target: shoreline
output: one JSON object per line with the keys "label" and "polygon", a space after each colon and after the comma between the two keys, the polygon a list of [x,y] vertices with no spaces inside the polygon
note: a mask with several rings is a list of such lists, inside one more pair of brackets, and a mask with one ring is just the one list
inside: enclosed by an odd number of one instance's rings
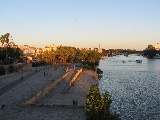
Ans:
{"label": "shoreline", "polygon": [[[25,97],[24,94],[30,95],[25,89],[30,89],[26,87],[22,87],[20,88],[18,87],[22,85],[20,84],[24,84],[29,87],[29,81],[31,80],[27,80],[21,83],[12,89],[5,93],[5,94],[5,95],[0,96],[0,100],[2,104],[4,99],[11,99],[7,102],[11,101],[10,105],[15,106],[10,108],[7,104],[4,110],[0,110],[0,115],[2,118],[2,120],[5,119],[32,119],[37,119],[35,120],[42,119],[49,119],[47,120],[54,119],[64,120],[66,119],[77,120],[81,120],[86,119],[85,115],[84,104],[85,106],[86,96],[88,91],[91,84],[96,84],[99,82],[95,80],[94,81],[93,76],[96,76],[96,73],[90,70],[83,70],[83,72],[79,75],[74,83],[74,86],[70,86],[72,87],[64,94],[58,94],[62,92],[60,90],[59,93],[55,93],[57,89],[58,92],[58,87],[66,87],[64,83],[67,81],[69,82],[68,79],[72,76],[65,77],[63,82],[58,84],[56,88],[52,91],[43,99],[38,102],[39,103],[32,106],[33,105],[31,105],[24,107],[17,106],[19,102],[17,101],[23,101],[21,100],[28,97]],[[42,71],[36,75],[35,75],[30,79],[42,79],[42,75]],[[11,102],[14,97],[12,98],[12,96],[15,96],[17,95],[19,96],[19,100],[14,102]],[[21,91],[24,93],[20,94],[15,94],[14,90],[15,91],[19,90],[20,92],[20,89],[24,89]],[[77,100],[78,101],[78,105],[73,106],[73,100]],[[43,77],[44,80],[46,80],[51,77],[50,76],[47,76]],[[55,72],[51,79],[55,78],[56,73]],[[61,71],[57,71],[60,75],[60,72],[65,71],[63,70],[59,70]],[[64,114],[62,116],[61,114],[63,110]],[[33,111],[31,116],[30,111]],[[52,109],[52,113],[50,113],[51,108]],[[14,95],[10,96],[9,96],[11,94],[13,94]],[[46,113],[48,113],[49,111],[50,115]],[[25,93],[22,91],[26,91]],[[52,96],[53,94],[54,92],[54,96]],[[33,91],[32,91],[32,92],[36,93]],[[44,111],[44,113],[41,112]],[[52,70],[54,69],[53,67]],[[6,96],[7,93],[8,95]]]}
{"label": "shoreline", "polygon": [[69,89],[64,93],[63,92],[66,86],[65,85],[63,89],[63,82],[64,82],[68,81],[69,84],[71,82],[69,82],[67,77],[71,77],[69,76],[68,75],[65,79],[64,77],[64,81],[63,81],[56,86],[54,90],[53,90],[44,98],[37,104],[42,105],[70,105],[68,106],[73,105],[73,100],[78,101],[78,106],[84,106],[86,101],[86,97],[90,87],[93,84],[98,84],[98,81],[94,79],[93,80],[93,76],[96,76],[95,72],[91,71],[83,71],[77,78],[74,82],[74,85],[71,85]]}

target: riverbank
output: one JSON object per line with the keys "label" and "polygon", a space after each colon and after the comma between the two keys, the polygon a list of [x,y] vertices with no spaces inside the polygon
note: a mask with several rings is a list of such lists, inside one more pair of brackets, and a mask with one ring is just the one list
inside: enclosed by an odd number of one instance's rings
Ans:
{"label": "riverbank", "polygon": [[74,82],[74,85],[69,88],[64,94],[63,91],[64,90],[66,86],[65,85],[70,78],[72,76],[68,75],[69,76],[65,77],[63,81],[57,85],[55,89],[50,92],[43,100],[39,102],[39,105],[45,105],[49,106],[56,105],[63,105],[68,106],[73,105],[73,100],[76,101],[77,99],[78,103],[77,106],[80,107],[84,107],[86,101],[86,97],[89,90],[90,85],[93,84],[98,84],[98,81],[93,78],[96,76],[96,73],[92,71],[83,71]]}
{"label": "riverbank", "polygon": [[[55,89],[52,91],[37,104],[32,106],[22,107],[19,106],[19,104],[22,100],[27,98],[33,94],[38,90],[44,86],[44,83],[47,84],[46,81],[51,82],[49,81],[57,78],[59,77],[55,75],[61,74],[65,71],[62,67],[59,72],[57,69],[56,71],[52,68],[49,69],[46,69],[46,73],[47,71],[51,72],[52,70],[52,75],[50,76],[43,76],[43,71],[40,72],[23,82],[18,85],[1,96],[0,95],[0,100],[1,104],[5,104],[6,105],[3,110],[2,108],[0,111],[0,115],[1,119],[13,120],[22,119],[20,120],[27,119],[33,119],[37,120],[42,119],[68,120],[68,119],[73,120],[85,120],[85,112],[84,107],[88,90],[91,84],[98,84],[98,81],[97,81],[93,79],[96,75],[96,73],[91,71],[83,71],[78,77],[74,83],[74,84],[75,85],[70,87],[64,95],[61,90],[66,87],[64,83],[68,82],[72,75],[65,77],[65,79],[57,85]],[[77,100],[78,101],[78,105],[73,105],[73,100]]]}

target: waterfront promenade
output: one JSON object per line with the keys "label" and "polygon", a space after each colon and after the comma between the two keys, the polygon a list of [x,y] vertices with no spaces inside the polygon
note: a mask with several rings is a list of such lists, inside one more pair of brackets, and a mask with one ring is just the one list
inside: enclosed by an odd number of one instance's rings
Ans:
{"label": "waterfront promenade", "polygon": [[[81,120],[85,119],[85,115],[84,106],[88,89],[91,83],[96,85],[97,81],[93,80],[92,76],[96,75],[94,72],[90,71],[85,71],[81,73],[74,84],[74,86],[71,86],[64,94],[63,92],[68,86],[71,79],[77,70],[78,69],[69,69],[68,74],[49,94],[37,103],[33,105],[31,105],[24,107],[20,106],[20,104],[23,100],[27,99],[42,89],[49,84],[53,82],[60,77],[65,74],[64,66],[60,66],[57,71],[53,68],[55,67],[48,66],[48,68],[41,68],[41,70],[38,69],[33,75],[32,73],[37,70],[33,69],[31,74],[30,77],[27,77],[30,74],[25,73],[26,77],[24,77],[25,80],[16,85],[12,88],[4,92],[6,93],[1,94],[0,99],[0,101],[1,105],[5,105],[4,109],[0,109],[0,118],[3,120],[16,120],[18,119],[23,120],[32,119],[36,120],[43,119],[48,119],[48,120],[52,119],[57,120],[55,119],[64,120]],[[73,100],[78,100],[78,105],[73,105]],[[46,76],[44,76],[44,70],[46,74]],[[31,72],[31,71],[28,71],[28,73]],[[17,77],[18,81],[19,77]],[[12,81],[15,82],[16,80]]]}

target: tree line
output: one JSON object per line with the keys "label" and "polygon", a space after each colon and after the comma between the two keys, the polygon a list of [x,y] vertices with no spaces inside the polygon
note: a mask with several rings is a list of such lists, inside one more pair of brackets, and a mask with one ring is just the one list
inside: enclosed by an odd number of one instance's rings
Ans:
{"label": "tree line", "polygon": [[143,56],[147,57],[147,58],[151,59],[155,58],[156,54],[160,54],[160,51],[155,49],[156,48],[152,45],[148,45],[148,47],[144,50],[143,51]]}

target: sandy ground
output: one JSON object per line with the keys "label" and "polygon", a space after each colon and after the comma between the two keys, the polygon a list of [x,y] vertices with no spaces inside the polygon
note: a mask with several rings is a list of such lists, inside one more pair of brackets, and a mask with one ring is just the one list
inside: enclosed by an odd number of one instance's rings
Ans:
{"label": "sandy ground", "polygon": [[[58,70],[54,70],[54,68],[45,69],[45,73],[48,73],[48,75],[44,77],[44,70],[42,70],[37,73],[16,86],[0,96],[0,103],[1,105],[5,105],[4,109],[0,109],[0,119],[3,120],[26,120],[30,119],[35,120],[52,120],[50,119],[57,120],[84,120],[86,119],[85,115],[84,106],[86,100],[86,96],[90,85],[93,84],[97,84],[97,80],[96,82],[93,78],[94,75],[95,77],[95,73],[91,71],[86,71],[82,72],[75,82],[74,86],[70,87],[65,94],[63,92],[65,88],[69,86],[68,85],[75,72],[73,69],[69,70],[69,74],[63,80],[63,81],[58,84],[55,89],[54,89],[45,97],[35,105],[33,106],[22,107],[20,106],[19,105],[23,99],[29,98],[30,96],[34,94],[48,84],[52,82],[56,79],[57,79],[65,73],[63,66],[61,66]],[[77,100],[78,101],[78,105],[73,105],[73,100]]]}
{"label": "sandy ground", "polygon": [[85,105],[86,100],[86,96],[88,92],[89,88],[91,84],[97,84],[97,81],[93,79],[93,76],[95,76],[95,73],[91,71],[83,71],[79,76],[75,82],[74,86],[71,86],[65,94],[63,94],[63,90],[64,90],[66,86],[65,85],[67,82],[69,78],[71,73],[66,77],[64,78],[62,82],[57,85],[55,89],[46,96],[39,104],[48,105],[73,105],[73,100],[76,101],[77,99],[78,103],[78,107],[79,105],[80,107]]}

